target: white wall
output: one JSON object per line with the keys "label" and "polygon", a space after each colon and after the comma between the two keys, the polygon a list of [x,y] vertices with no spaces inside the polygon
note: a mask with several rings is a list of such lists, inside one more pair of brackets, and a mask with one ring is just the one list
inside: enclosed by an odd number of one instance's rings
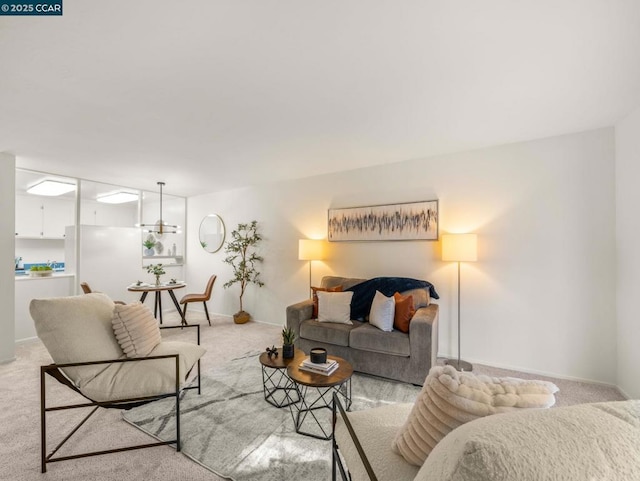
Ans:
{"label": "white wall", "polygon": [[616,149],[616,229],[618,260],[617,285],[618,353],[617,379],[619,388],[632,398],[640,398],[640,379],[638,375],[638,366],[640,366],[640,322],[637,297],[640,287],[640,249],[638,243],[640,232],[640,190],[637,186],[640,182],[640,107],[616,125],[615,145]]}
{"label": "white wall", "polygon": [[0,318],[0,363],[14,359],[15,355],[14,338],[15,334],[14,315],[15,292],[14,275],[14,268],[15,216],[15,156],[0,152],[0,207],[0,258],[0,306],[2,306],[2,314]]}
{"label": "white wall", "polygon": [[[607,129],[508,145],[454,155],[436,157],[188,198],[188,261],[186,273],[190,291],[202,290],[211,272],[219,275],[210,306],[213,312],[231,314],[238,310],[238,288],[221,289],[232,271],[222,261],[225,253],[208,254],[199,247],[197,231],[201,218],[210,213],[220,214],[230,232],[239,222],[258,220],[265,239],[261,251],[265,258],[262,268],[265,288],[250,287],[245,295],[245,309],[262,321],[283,325],[286,306],[308,297],[308,263],[297,260],[297,239],[326,237],[327,208],[440,199],[440,232],[476,232],[479,236],[479,262],[462,266],[462,357],[467,360],[527,370],[612,383],[616,381],[614,132]],[[438,242],[414,241],[410,242],[330,243],[330,259],[314,263],[314,286],[326,274],[366,277],[395,274],[433,281],[440,295],[440,355],[456,356],[456,265],[441,261]]]}

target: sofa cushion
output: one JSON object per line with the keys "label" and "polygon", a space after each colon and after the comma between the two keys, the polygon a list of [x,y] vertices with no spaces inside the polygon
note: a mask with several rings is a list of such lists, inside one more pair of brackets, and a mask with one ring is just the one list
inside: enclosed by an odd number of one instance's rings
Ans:
{"label": "sofa cushion", "polygon": [[[95,401],[106,401],[164,394],[175,392],[175,358],[149,360],[114,364],[110,365],[89,382],[81,388],[81,392],[86,396]],[[179,370],[180,386],[183,386],[188,373],[197,361],[206,351],[203,347],[192,343],[176,341],[165,341],[157,345],[148,356],[160,356],[170,354],[179,354]]]}
{"label": "sofa cushion", "polygon": [[355,285],[359,284],[367,280],[366,279],[354,278],[350,278],[334,276],[324,276],[321,282],[321,286],[327,288],[335,287],[339,285],[342,287],[342,290],[346,290],[350,288]]}
{"label": "sofa cushion", "polygon": [[404,296],[397,292],[394,294],[395,304],[393,327],[401,332],[408,333],[410,329],[410,323],[416,311],[412,295]]}
{"label": "sofa cushion", "polygon": [[[393,404],[385,406],[347,413],[348,418],[379,481],[413,480],[417,473],[419,468],[408,463],[399,455],[391,451],[390,446],[395,435],[406,419],[412,407],[412,404]],[[335,438],[348,470],[352,481],[370,481],[362,463],[354,444],[350,437],[341,417],[338,416],[335,429]]]}
{"label": "sofa cushion", "polygon": [[372,302],[369,317],[369,323],[381,330],[387,332],[391,332],[393,329],[395,309],[395,297],[393,296],[388,297],[377,290]]}
{"label": "sofa cushion", "polygon": [[318,315],[318,298],[317,293],[318,291],[329,292],[342,292],[342,288],[341,284],[336,286],[328,287],[329,288],[321,287],[311,287],[312,291],[313,308],[312,315],[312,319],[317,319]]}
{"label": "sofa cushion", "polygon": [[147,307],[138,301],[131,304],[115,304],[112,322],[115,336],[126,356],[131,358],[147,356],[161,341],[161,337],[158,322],[153,315],[152,311]]}
{"label": "sofa cushion", "polygon": [[637,452],[640,441],[640,400],[583,404],[546,410],[524,410],[485,417],[459,427],[445,437],[433,450],[416,476],[414,481],[507,481],[602,480],[626,480],[637,479],[640,472],[640,457]]}
{"label": "sofa cushion", "polygon": [[415,289],[412,289],[400,292],[402,296],[413,296],[413,305],[415,311],[422,307],[427,307],[431,302],[429,292],[427,288],[419,288]]}
{"label": "sofa cushion", "polygon": [[346,324],[328,323],[321,323],[316,320],[309,319],[300,323],[300,337],[309,340],[342,346],[349,346],[350,332],[355,329],[363,325],[363,322],[355,321],[350,325]]}
{"label": "sofa cushion", "polygon": [[357,329],[353,329],[350,333],[348,346],[365,351],[375,352],[405,357],[410,357],[410,344],[409,335],[400,331],[386,332],[366,323]]}
{"label": "sofa cushion", "polygon": [[318,321],[321,322],[333,323],[352,324],[350,317],[350,306],[353,292],[326,292],[320,291],[317,293],[318,299]]}
{"label": "sofa cushion", "polygon": [[[34,321],[37,333],[56,364],[117,359],[125,356],[114,334],[112,324],[114,303],[107,295],[100,293],[92,293],[87,295],[40,299],[33,299],[30,304],[30,313]],[[108,366],[106,365],[95,365],[79,367],[65,368],[63,372],[80,388]]]}
{"label": "sofa cushion", "polygon": [[555,403],[554,393],[559,390],[554,384],[546,381],[525,380],[514,378],[494,378],[482,375],[477,376],[469,372],[459,372],[450,366],[436,366],[431,369],[422,389],[405,424],[398,434],[392,445],[393,450],[404,457],[410,464],[421,465],[435,446],[451,431],[465,423],[492,414],[510,411],[520,408],[547,408]]}

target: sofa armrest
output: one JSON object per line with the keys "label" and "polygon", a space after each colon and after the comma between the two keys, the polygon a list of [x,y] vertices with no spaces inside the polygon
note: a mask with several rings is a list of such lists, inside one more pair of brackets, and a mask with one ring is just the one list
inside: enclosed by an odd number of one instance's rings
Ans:
{"label": "sofa armrest", "polygon": [[421,362],[429,362],[431,367],[436,365],[436,361],[438,349],[438,328],[439,306],[435,303],[428,306],[424,307],[418,309],[411,320],[409,333],[410,343],[411,357],[415,357],[416,361]]}
{"label": "sofa armrest", "polygon": [[308,299],[286,307],[286,320],[287,326],[293,330],[297,338],[300,338],[300,324],[304,321],[312,318],[313,310],[313,300]]}

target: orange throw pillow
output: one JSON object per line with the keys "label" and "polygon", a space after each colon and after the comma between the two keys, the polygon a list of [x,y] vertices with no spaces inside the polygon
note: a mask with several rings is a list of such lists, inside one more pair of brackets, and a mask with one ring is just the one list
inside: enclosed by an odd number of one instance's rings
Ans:
{"label": "orange throw pillow", "polygon": [[394,328],[403,332],[408,333],[411,319],[414,317],[415,311],[413,304],[413,295],[403,296],[399,292],[394,293],[395,303]]}
{"label": "orange throw pillow", "polygon": [[313,297],[313,310],[312,319],[318,319],[318,298],[317,293],[318,291],[329,292],[343,292],[342,284],[334,287],[329,288],[317,287],[312,287],[313,294],[312,299]]}

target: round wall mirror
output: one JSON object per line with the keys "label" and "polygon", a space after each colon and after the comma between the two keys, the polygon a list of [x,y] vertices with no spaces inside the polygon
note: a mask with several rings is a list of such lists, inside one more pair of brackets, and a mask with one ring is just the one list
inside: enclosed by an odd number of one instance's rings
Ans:
{"label": "round wall mirror", "polygon": [[220,250],[223,245],[225,238],[225,225],[221,218],[215,214],[210,214],[203,218],[200,225],[199,232],[199,240],[202,247],[206,252],[214,253]]}

